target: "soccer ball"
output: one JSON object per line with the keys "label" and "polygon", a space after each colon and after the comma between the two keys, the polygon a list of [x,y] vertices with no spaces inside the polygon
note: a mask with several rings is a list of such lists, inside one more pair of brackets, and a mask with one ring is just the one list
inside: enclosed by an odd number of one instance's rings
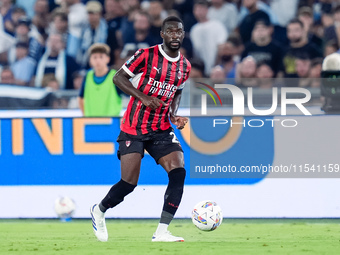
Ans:
{"label": "soccer ball", "polygon": [[54,208],[56,213],[60,219],[61,218],[63,220],[67,220],[71,219],[74,212],[76,208],[74,201],[71,198],[67,197],[61,197],[57,199],[56,198]]}
{"label": "soccer ball", "polygon": [[199,229],[205,231],[210,231],[214,230],[219,226],[221,225],[223,219],[222,212],[221,208],[214,202],[208,201],[202,201],[195,205],[195,206],[192,212],[192,221],[195,226]]}

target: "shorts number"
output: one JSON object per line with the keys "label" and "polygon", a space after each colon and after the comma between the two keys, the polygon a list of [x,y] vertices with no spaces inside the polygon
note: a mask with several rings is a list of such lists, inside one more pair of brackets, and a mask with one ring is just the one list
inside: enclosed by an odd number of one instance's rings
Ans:
{"label": "shorts number", "polygon": [[172,137],[173,135],[172,142],[173,143],[179,143],[179,141],[176,136],[174,132],[172,131],[169,133]]}

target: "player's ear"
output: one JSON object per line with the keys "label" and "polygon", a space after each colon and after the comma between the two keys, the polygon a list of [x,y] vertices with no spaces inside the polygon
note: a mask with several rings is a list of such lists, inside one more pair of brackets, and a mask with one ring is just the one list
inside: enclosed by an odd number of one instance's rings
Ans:
{"label": "player's ear", "polygon": [[164,34],[162,30],[161,29],[160,34],[161,38],[164,39]]}

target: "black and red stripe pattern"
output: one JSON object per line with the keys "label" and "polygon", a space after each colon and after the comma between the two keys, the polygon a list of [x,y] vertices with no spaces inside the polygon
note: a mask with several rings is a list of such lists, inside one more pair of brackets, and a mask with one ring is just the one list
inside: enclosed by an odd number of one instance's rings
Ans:
{"label": "black and red stripe pattern", "polygon": [[167,104],[154,110],[144,105],[137,99],[132,97],[129,102],[127,109],[124,115],[121,130],[129,134],[136,135],[140,135],[159,130],[166,130],[171,126],[169,120],[169,109],[176,91],[183,88],[184,82],[188,79],[191,68],[190,62],[185,57],[180,54],[175,58],[169,57],[163,50],[161,45],[157,45],[150,48],[138,50],[122,67],[132,78],[132,82],[137,89],[150,96],[157,97]]}

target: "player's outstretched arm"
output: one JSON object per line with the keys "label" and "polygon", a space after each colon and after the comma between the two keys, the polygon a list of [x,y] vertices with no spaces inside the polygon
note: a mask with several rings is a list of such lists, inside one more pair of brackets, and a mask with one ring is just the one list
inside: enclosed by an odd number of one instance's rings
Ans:
{"label": "player's outstretched arm", "polygon": [[170,107],[170,119],[173,124],[177,126],[177,129],[183,129],[187,122],[188,122],[188,118],[186,117],[177,116],[177,113],[180,102],[182,91],[183,90],[180,90],[176,91],[174,98]]}
{"label": "player's outstretched arm", "polygon": [[165,105],[165,103],[161,100],[155,97],[152,97],[147,95],[135,88],[129,80],[131,76],[127,73],[121,68],[116,72],[116,73],[114,77],[113,78],[113,83],[117,86],[125,93],[130,95],[140,100],[145,106],[149,107],[154,110],[155,109],[156,109],[161,105]]}

